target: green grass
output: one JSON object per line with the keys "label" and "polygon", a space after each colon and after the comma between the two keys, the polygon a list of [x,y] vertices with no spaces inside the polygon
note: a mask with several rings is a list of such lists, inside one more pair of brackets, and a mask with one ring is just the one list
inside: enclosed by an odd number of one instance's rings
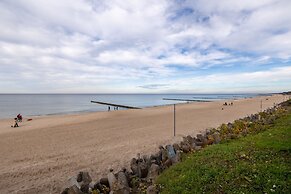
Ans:
{"label": "green grass", "polygon": [[185,193],[193,194],[196,193],[283,193],[291,193],[291,158],[290,154],[291,144],[291,111],[289,113],[275,121],[274,125],[263,132],[253,135],[249,135],[239,139],[228,141],[220,144],[209,146],[202,150],[191,154],[184,155],[182,162],[164,171],[158,178],[158,184],[162,184],[162,193],[168,194]]}

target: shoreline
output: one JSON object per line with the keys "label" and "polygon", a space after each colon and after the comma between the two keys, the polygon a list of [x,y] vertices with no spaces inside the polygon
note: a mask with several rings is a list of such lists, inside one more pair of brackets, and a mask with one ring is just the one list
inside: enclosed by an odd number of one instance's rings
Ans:
{"label": "shoreline", "polygon": [[178,104],[176,107],[177,125],[176,137],[173,137],[173,110],[171,106],[163,106],[147,108],[136,110],[124,110],[105,112],[97,112],[72,115],[60,115],[35,117],[31,122],[25,121],[17,128],[10,128],[11,120],[0,120],[0,158],[0,193],[58,193],[62,190],[67,179],[80,171],[88,171],[94,180],[107,173],[110,168],[117,170],[121,167],[128,166],[128,161],[138,153],[147,154],[155,152],[159,146],[180,141],[184,135],[194,135],[210,127],[216,127],[222,123],[230,122],[234,120],[260,111],[260,101],[264,100],[264,109],[272,107],[274,103],[279,103],[283,101],[283,95],[274,95],[272,96],[262,96],[251,98],[235,100],[233,106],[222,106],[223,102],[232,100],[221,100],[223,101]]}

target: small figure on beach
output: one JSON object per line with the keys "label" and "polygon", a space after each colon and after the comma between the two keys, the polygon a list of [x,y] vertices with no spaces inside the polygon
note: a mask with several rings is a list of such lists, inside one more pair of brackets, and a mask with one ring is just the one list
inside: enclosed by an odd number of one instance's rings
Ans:
{"label": "small figure on beach", "polygon": [[19,113],[16,118],[17,118],[18,122],[22,122],[22,115]]}
{"label": "small figure on beach", "polygon": [[16,128],[14,127],[19,127],[18,123],[18,119],[16,118],[14,118],[15,122],[14,125],[10,126],[12,127]]}
{"label": "small figure on beach", "polygon": [[227,106],[227,102],[226,102],[222,105]]}
{"label": "small figure on beach", "polygon": [[232,107],[233,103],[232,101],[230,105],[231,105]]}
{"label": "small figure on beach", "polygon": [[110,106],[108,106],[108,111],[110,111]]}

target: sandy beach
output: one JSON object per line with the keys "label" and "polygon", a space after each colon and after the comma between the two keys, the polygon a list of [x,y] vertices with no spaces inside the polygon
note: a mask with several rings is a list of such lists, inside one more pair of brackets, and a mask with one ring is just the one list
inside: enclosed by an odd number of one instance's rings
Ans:
{"label": "sandy beach", "polygon": [[14,119],[0,119],[0,193],[59,193],[64,187],[66,180],[80,171],[88,171],[94,180],[97,180],[107,173],[110,168],[117,170],[129,164],[130,159],[138,153],[147,154],[157,151],[158,146],[179,141],[185,135],[194,135],[210,127],[216,127],[222,123],[230,122],[234,120],[261,111],[261,100],[264,109],[271,107],[276,103],[284,101],[284,96],[279,95],[264,96],[246,99],[227,101],[228,103],[233,102],[234,106],[222,106],[224,101],[214,102],[202,102],[176,105],[176,137],[173,137],[173,106],[165,106],[133,110],[126,110],[105,112],[87,113],[76,115],[60,115],[37,117],[30,117],[33,121],[28,121],[24,114],[24,119],[19,128],[11,128]]}

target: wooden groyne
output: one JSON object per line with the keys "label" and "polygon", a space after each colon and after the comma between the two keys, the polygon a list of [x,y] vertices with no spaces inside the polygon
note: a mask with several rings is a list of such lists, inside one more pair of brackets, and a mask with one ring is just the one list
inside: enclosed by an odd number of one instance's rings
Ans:
{"label": "wooden groyne", "polygon": [[118,107],[130,109],[140,109],[142,108],[130,106],[117,104],[104,102],[98,101],[91,101],[91,103],[95,103],[105,105]]}
{"label": "wooden groyne", "polygon": [[204,100],[200,100],[186,99],[171,98],[163,98],[163,100],[167,100],[180,101],[195,102],[209,102],[211,101]]}

